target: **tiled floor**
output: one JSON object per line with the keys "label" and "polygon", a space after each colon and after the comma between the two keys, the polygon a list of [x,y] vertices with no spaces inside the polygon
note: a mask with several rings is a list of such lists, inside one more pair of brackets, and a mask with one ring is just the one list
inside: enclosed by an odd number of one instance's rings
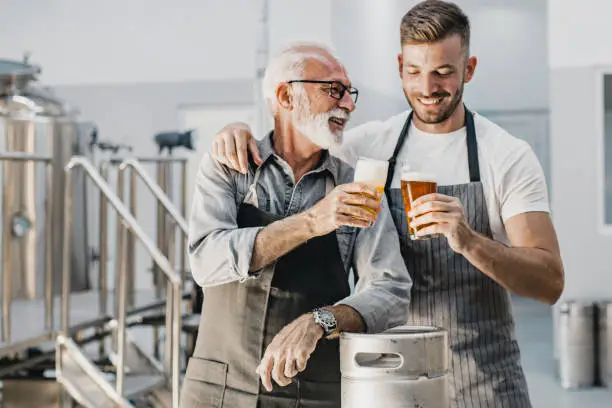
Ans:
{"label": "tiled floor", "polygon": [[554,373],[552,309],[545,305],[534,301],[523,299],[513,299],[514,309],[517,325],[517,335],[521,349],[523,365],[526,374],[532,402],[534,408],[612,408],[612,391],[599,388],[565,391],[559,384]]}

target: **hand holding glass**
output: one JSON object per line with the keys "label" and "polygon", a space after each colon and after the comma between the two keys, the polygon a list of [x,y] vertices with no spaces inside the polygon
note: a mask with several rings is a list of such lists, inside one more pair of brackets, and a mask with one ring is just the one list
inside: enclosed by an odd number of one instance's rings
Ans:
{"label": "hand holding glass", "polygon": [[412,240],[422,240],[431,238],[435,235],[417,236],[416,233],[419,230],[425,228],[432,224],[425,224],[414,229],[409,225],[413,220],[408,214],[411,209],[412,209],[414,201],[423,196],[437,192],[437,184],[435,176],[424,172],[415,171],[408,168],[402,169],[400,184],[401,182],[401,188],[409,231],[409,235]]}
{"label": "hand holding glass", "polygon": [[[355,167],[354,182],[364,183],[376,189],[379,194],[378,200],[381,201],[386,181],[389,163],[385,160],[378,160],[364,157],[360,157]],[[369,211],[373,212],[372,208],[365,207],[361,207]]]}

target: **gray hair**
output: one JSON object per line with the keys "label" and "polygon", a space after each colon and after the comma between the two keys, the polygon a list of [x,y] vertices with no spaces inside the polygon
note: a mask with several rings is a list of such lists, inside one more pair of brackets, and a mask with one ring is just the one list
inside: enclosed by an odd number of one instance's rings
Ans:
{"label": "gray hair", "polygon": [[306,63],[309,60],[315,59],[324,62],[328,62],[333,59],[337,59],[331,49],[324,45],[310,42],[293,43],[287,47],[270,59],[269,63],[266,69],[262,83],[262,90],[264,99],[272,111],[275,111],[276,99],[276,90],[279,84],[286,81],[304,79],[303,75]]}

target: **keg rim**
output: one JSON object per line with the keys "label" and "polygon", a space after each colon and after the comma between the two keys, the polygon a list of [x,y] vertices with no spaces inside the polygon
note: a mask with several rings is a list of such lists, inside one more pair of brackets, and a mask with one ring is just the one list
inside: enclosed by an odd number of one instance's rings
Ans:
{"label": "keg rim", "polygon": [[403,335],[419,335],[417,334],[426,335],[447,333],[446,329],[437,326],[417,325],[402,325],[377,333],[359,333],[343,332],[340,337],[349,338],[386,338],[395,337]]}

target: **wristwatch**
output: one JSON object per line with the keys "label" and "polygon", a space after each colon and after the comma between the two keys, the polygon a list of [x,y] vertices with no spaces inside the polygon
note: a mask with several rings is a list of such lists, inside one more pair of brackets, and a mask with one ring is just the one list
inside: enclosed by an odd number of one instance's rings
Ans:
{"label": "wristwatch", "polygon": [[324,337],[329,339],[338,337],[340,333],[337,327],[337,322],[335,317],[331,311],[321,308],[317,308],[313,312],[314,321],[323,328],[324,332]]}

